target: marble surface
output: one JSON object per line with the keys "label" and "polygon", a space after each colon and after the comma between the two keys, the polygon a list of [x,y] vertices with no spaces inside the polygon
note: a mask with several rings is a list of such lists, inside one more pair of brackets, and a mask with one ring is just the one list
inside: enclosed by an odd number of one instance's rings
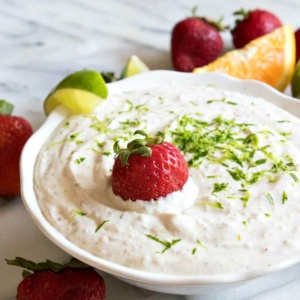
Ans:
{"label": "marble surface", "polygon": [[[6,99],[15,104],[15,114],[29,119],[35,131],[44,121],[43,100],[52,87],[66,75],[76,70],[87,68],[103,71],[113,71],[119,75],[128,58],[133,54],[137,55],[152,69],[172,69],[169,52],[170,32],[176,22],[189,15],[193,6],[197,4],[199,14],[215,18],[224,15],[224,23],[233,25],[232,12],[240,8],[263,8],[271,10],[280,17],[283,22],[292,24],[296,30],[300,25],[300,0],[266,0],[262,1],[252,0],[218,0],[214,1],[194,0],[153,0],[149,1],[129,0],[86,0],[0,0],[0,98]],[[38,261],[48,258],[54,260],[63,260],[68,256],[46,239],[33,222],[27,213],[20,198],[0,201],[0,300],[14,299],[18,283],[21,279],[21,270],[6,265],[4,259],[19,256]],[[128,299],[167,299],[211,300],[248,299],[255,300],[300,299],[300,264],[283,271],[246,283],[240,287],[209,295],[187,296],[165,295],[152,292],[133,287],[103,273],[107,286],[107,300]],[[231,48],[230,34],[226,32],[223,36],[226,48]]]}

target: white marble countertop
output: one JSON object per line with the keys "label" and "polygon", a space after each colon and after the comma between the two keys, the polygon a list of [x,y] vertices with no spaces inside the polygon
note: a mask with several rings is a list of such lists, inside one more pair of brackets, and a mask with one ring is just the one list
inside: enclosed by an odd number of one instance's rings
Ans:
{"label": "white marble countertop", "polygon": [[[43,100],[52,87],[66,75],[80,69],[87,68],[103,71],[113,71],[119,75],[128,58],[133,54],[137,55],[152,69],[171,69],[169,46],[171,30],[175,23],[189,15],[193,6],[198,5],[198,14],[217,18],[224,14],[226,24],[233,25],[232,12],[241,8],[263,8],[271,10],[285,23],[291,23],[295,29],[300,28],[300,0],[266,0],[262,1],[232,0],[193,1],[189,0],[153,0],[149,1],[129,0],[86,0],[0,0],[0,97],[15,104],[15,114],[29,119],[35,131],[45,120],[43,109]],[[0,201],[0,300],[14,299],[16,288],[21,278],[21,270],[6,265],[4,259],[20,256],[37,261],[46,259],[59,260],[67,255],[45,238],[30,218],[20,199],[16,198],[9,201]],[[287,270],[249,282],[239,287],[208,295],[188,296],[165,295],[135,288],[103,273],[107,286],[107,300],[121,299],[125,300],[146,299],[172,299],[209,300],[250,299],[255,300],[300,299],[300,264]],[[229,33],[223,34],[226,47],[231,46]]]}

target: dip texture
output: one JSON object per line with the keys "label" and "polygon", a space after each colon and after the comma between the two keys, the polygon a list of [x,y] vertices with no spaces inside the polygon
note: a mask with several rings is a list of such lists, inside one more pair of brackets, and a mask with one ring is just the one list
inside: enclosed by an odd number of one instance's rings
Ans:
{"label": "dip texture", "polygon": [[[300,252],[300,175],[299,170],[300,150],[300,120],[260,98],[255,98],[209,86],[181,85],[161,86],[155,89],[113,94],[99,106],[94,115],[74,115],[63,121],[44,145],[35,166],[35,190],[42,212],[48,221],[69,240],[98,257],[126,266],[155,273],[178,275],[210,275],[240,272],[264,268]],[[159,130],[165,133],[167,141],[174,143],[182,151],[189,165],[190,177],[182,190],[157,201],[124,201],[112,194],[110,178],[114,159],[112,147],[116,139],[121,139],[120,145],[124,146],[133,139],[133,132],[138,129],[144,130],[149,134],[156,134]]]}

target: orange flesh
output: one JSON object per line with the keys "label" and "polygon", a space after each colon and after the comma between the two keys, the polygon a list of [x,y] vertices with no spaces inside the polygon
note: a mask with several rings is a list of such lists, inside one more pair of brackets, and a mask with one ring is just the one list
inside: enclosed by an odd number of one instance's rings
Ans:
{"label": "orange flesh", "polygon": [[241,79],[252,79],[262,81],[282,91],[286,88],[290,81],[294,70],[295,60],[295,39],[293,30],[290,25],[286,25],[264,36],[254,40],[249,43],[242,49],[229,51],[221,57],[206,66],[194,70],[195,73],[211,72],[215,71],[222,72]]}

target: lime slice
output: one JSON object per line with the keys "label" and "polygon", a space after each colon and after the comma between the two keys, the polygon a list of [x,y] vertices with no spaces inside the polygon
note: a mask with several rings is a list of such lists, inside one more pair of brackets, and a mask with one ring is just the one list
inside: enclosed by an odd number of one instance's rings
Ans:
{"label": "lime slice", "polygon": [[150,70],[148,66],[137,56],[136,55],[132,55],[128,61],[127,65],[126,66],[123,70],[121,76],[121,78],[126,78],[140,73],[145,72]]}
{"label": "lime slice", "polygon": [[300,99],[300,59],[296,65],[294,73],[291,81],[291,85],[292,93],[293,97],[298,98]]}
{"label": "lime slice", "polygon": [[60,82],[50,93],[47,97],[44,102],[44,110],[47,116],[60,104],[61,104],[67,107],[75,113],[79,113],[88,114],[94,112],[95,108],[108,96],[108,92],[106,84],[99,72],[91,70],[81,70],[83,71],[78,71],[69,75]]}

